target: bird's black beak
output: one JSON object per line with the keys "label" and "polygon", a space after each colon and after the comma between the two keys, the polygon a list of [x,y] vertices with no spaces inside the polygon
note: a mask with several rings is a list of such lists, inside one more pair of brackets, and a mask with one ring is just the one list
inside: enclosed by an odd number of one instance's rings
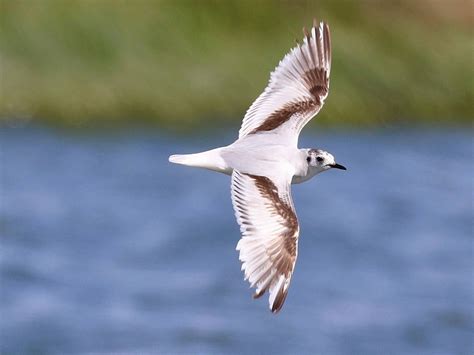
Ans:
{"label": "bird's black beak", "polygon": [[335,168],[343,170],[347,170],[346,167],[345,167],[342,165],[335,163],[337,164],[331,164],[330,166],[333,168]]}

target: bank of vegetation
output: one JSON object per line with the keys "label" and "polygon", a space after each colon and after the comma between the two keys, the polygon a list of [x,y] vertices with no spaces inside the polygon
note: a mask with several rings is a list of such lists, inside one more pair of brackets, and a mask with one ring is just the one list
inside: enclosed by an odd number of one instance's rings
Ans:
{"label": "bank of vegetation", "polygon": [[1,0],[0,5],[0,46],[1,84],[0,118],[7,119],[17,117],[66,126],[103,126],[127,123],[150,123],[173,129],[190,129],[202,124],[221,124],[241,118],[247,108],[265,87],[269,73],[301,34],[302,25],[310,26],[313,18],[324,19],[330,24],[333,42],[333,62],[330,94],[319,121],[324,125],[379,125],[403,122],[446,124],[467,124],[472,118],[473,77],[472,70],[472,2],[459,0],[337,1],[190,1],[111,1]]}

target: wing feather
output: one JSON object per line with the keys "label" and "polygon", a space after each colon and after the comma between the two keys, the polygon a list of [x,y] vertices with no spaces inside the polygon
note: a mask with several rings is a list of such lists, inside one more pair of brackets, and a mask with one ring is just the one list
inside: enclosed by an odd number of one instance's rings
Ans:
{"label": "wing feather", "polygon": [[318,27],[316,21],[310,33],[304,28],[305,36],[303,42],[292,49],[283,59],[271,74],[268,86],[250,107],[245,116],[239,134],[239,138],[262,132],[269,132],[278,133],[292,143],[296,143],[300,132],[304,126],[321,108],[328,93],[329,87],[329,79],[331,64],[331,45],[329,28],[327,24],[321,23]]}
{"label": "wing feather", "polygon": [[248,174],[234,170],[232,177],[232,199],[237,221],[240,226],[242,237],[238,243],[237,248],[246,280],[250,283],[251,287],[257,287],[254,298],[262,296],[265,292],[270,291],[269,304],[272,312],[278,312],[285,301],[297,256],[297,244],[299,233],[299,226],[291,197],[290,188],[291,180],[282,182],[274,181],[267,177]]}

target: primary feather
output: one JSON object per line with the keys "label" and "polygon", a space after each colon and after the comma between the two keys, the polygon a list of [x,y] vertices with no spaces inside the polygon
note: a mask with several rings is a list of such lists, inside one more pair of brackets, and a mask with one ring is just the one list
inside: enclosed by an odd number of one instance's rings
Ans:
{"label": "primary feather", "polygon": [[249,281],[252,287],[256,287],[255,299],[262,296],[266,291],[270,291],[269,306],[273,313],[280,310],[286,298],[297,255],[297,244],[299,232],[299,227],[291,196],[290,188],[291,180],[281,181],[272,181],[269,177],[247,174],[234,170],[231,187],[233,204],[237,220],[241,228],[242,237],[236,247],[240,252],[239,258],[242,262],[242,269],[245,274],[245,279]]}
{"label": "primary feather", "polygon": [[252,134],[280,129],[280,135],[287,139],[288,143],[296,145],[299,134],[304,125],[320,110],[328,93],[329,87],[329,78],[331,66],[331,45],[329,28],[327,24],[321,23],[318,27],[315,23],[310,33],[305,30],[305,37],[302,43],[293,48],[280,62],[276,69],[272,72],[268,85],[264,91],[249,108],[243,120],[239,133],[239,139]]}

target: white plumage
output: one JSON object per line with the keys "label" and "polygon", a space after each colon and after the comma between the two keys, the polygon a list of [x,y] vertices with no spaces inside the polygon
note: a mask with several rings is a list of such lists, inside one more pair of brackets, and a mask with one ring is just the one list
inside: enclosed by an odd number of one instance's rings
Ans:
{"label": "white plumage", "polygon": [[230,145],[201,153],[170,156],[169,160],[175,163],[204,168],[232,175],[231,190],[232,203],[242,236],[237,246],[245,277],[256,290],[254,297],[258,298],[268,291],[271,312],[278,312],[282,307],[286,298],[297,256],[299,226],[291,195],[291,184],[305,181],[323,171],[333,168],[346,169],[341,165],[337,164],[331,154],[319,149],[297,149],[299,132],[321,108],[328,94],[331,63],[331,49],[329,27],[323,23],[317,26],[316,21],[310,33],[305,30],[305,39],[285,56],[271,75],[269,84],[248,110],[243,120],[238,139]]}
{"label": "white plumage", "polygon": [[[244,137],[264,122],[275,112],[290,104],[297,103],[312,102],[315,98],[311,92],[311,85],[317,84],[311,78],[305,79],[305,75],[313,70],[320,69],[324,72],[323,82],[328,90],[331,64],[330,34],[328,25],[321,23],[318,29],[316,22],[309,36],[307,32],[302,44],[295,47],[282,59],[277,67],[271,74],[268,86],[249,108],[243,120],[239,134],[239,138]],[[299,134],[304,125],[319,111],[327,95],[327,89],[324,94],[319,96],[320,103],[307,112],[295,115],[291,128],[284,132],[283,136],[290,135],[288,138],[296,145]]]}
{"label": "white plumage", "polygon": [[[234,171],[232,178],[232,200],[237,220],[240,226],[242,237],[237,245],[237,249],[240,253],[239,257],[242,263],[242,269],[245,274],[245,279],[249,281],[252,287],[257,287],[255,297],[260,297],[266,290],[270,289],[270,306],[273,312],[278,311],[283,304],[296,259],[299,228],[290,193],[291,176],[274,176],[273,178],[249,175]],[[280,302],[275,302],[278,294]]]}

